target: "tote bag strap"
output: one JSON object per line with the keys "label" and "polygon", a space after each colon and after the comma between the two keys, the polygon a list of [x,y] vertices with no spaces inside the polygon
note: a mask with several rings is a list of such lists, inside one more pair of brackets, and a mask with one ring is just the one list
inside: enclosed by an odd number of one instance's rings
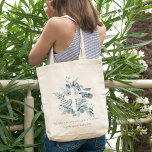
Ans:
{"label": "tote bag strap", "polygon": [[63,15],[65,16],[60,16],[63,17],[68,18],[74,21],[75,22],[76,22],[73,18],[68,15]]}
{"label": "tote bag strap", "polygon": [[[85,49],[84,46],[84,42],[83,37],[82,30],[80,27],[80,49],[79,60],[84,59],[86,59]],[[56,63],[56,62],[53,52],[53,45],[50,52],[50,64],[52,64]],[[63,15],[65,16],[60,16],[63,17],[68,18],[74,21],[75,22],[76,22],[73,18],[67,15]]]}
{"label": "tote bag strap", "polygon": [[[85,50],[84,46],[84,42],[83,37],[82,30],[80,27],[80,50],[79,59],[86,59]],[[73,18],[68,15],[63,15],[65,16],[60,16],[63,17],[68,18],[74,21],[75,22],[76,22]]]}

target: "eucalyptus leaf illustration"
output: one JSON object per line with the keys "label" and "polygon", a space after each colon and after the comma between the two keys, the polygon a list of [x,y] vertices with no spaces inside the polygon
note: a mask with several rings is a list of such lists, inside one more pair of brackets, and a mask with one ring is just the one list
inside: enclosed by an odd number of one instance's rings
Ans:
{"label": "eucalyptus leaf illustration", "polygon": [[82,90],[88,91],[92,90],[90,89],[92,88],[86,88]]}

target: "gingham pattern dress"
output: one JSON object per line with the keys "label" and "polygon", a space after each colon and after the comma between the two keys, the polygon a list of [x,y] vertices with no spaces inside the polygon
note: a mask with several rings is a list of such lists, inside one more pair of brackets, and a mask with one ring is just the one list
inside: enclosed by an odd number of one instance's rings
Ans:
{"label": "gingham pattern dress", "polygon": [[[82,30],[83,37],[84,41],[84,44],[86,56],[87,59],[95,59],[99,58],[99,57],[101,53],[101,49],[100,40],[99,36],[98,31],[96,28],[93,33],[91,33],[87,31]],[[64,50],[64,51],[60,53],[55,53],[54,51],[54,57],[55,55],[56,62],[63,62],[77,60],[79,55],[80,49],[80,30],[78,25],[76,25],[76,30],[74,38],[68,48]],[[50,61],[49,56],[48,54],[47,63],[47,64],[51,64],[49,63]]]}

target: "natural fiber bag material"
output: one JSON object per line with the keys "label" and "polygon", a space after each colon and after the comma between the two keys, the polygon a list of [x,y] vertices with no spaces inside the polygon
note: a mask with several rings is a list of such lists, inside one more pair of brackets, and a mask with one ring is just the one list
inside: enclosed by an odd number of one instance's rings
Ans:
{"label": "natural fiber bag material", "polygon": [[86,59],[82,32],[80,28],[80,51],[79,60],[72,61],[66,62],[56,63],[53,53],[53,48],[51,49],[50,56],[50,65],[43,66],[37,68],[37,74],[39,83],[44,114],[45,119],[46,131],[47,135],[50,140],[62,142],[84,139],[97,137],[101,136],[107,132],[108,128],[108,120],[106,103],[105,90],[105,86],[101,59]]}

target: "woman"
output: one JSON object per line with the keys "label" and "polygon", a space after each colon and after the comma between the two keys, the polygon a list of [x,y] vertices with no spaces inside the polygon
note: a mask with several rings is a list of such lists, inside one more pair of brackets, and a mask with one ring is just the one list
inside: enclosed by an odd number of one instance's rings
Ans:
{"label": "woman", "polygon": [[[38,41],[32,49],[29,55],[29,61],[34,67],[40,64],[44,58],[49,52],[51,47],[54,46],[54,55],[57,62],[64,62],[68,61],[77,60],[79,55],[80,47],[80,39],[79,41],[80,33],[80,27],[82,31],[84,42],[86,57],[89,59],[99,58],[101,52],[101,48],[106,34],[106,29],[104,25],[100,22],[96,11],[91,2],[91,0],[51,0],[53,1],[46,0],[47,7],[46,9],[46,13],[48,17],[48,21],[45,26],[43,31]],[[66,142],[55,142],[48,139],[45,130],[44,132],[44,146],[45,152],[99,152],[103,152],[105,148],[105,135],[98,138],[87,139],[78,141]],[[49,64],[49,55],[48,57],[47,64]]]}

